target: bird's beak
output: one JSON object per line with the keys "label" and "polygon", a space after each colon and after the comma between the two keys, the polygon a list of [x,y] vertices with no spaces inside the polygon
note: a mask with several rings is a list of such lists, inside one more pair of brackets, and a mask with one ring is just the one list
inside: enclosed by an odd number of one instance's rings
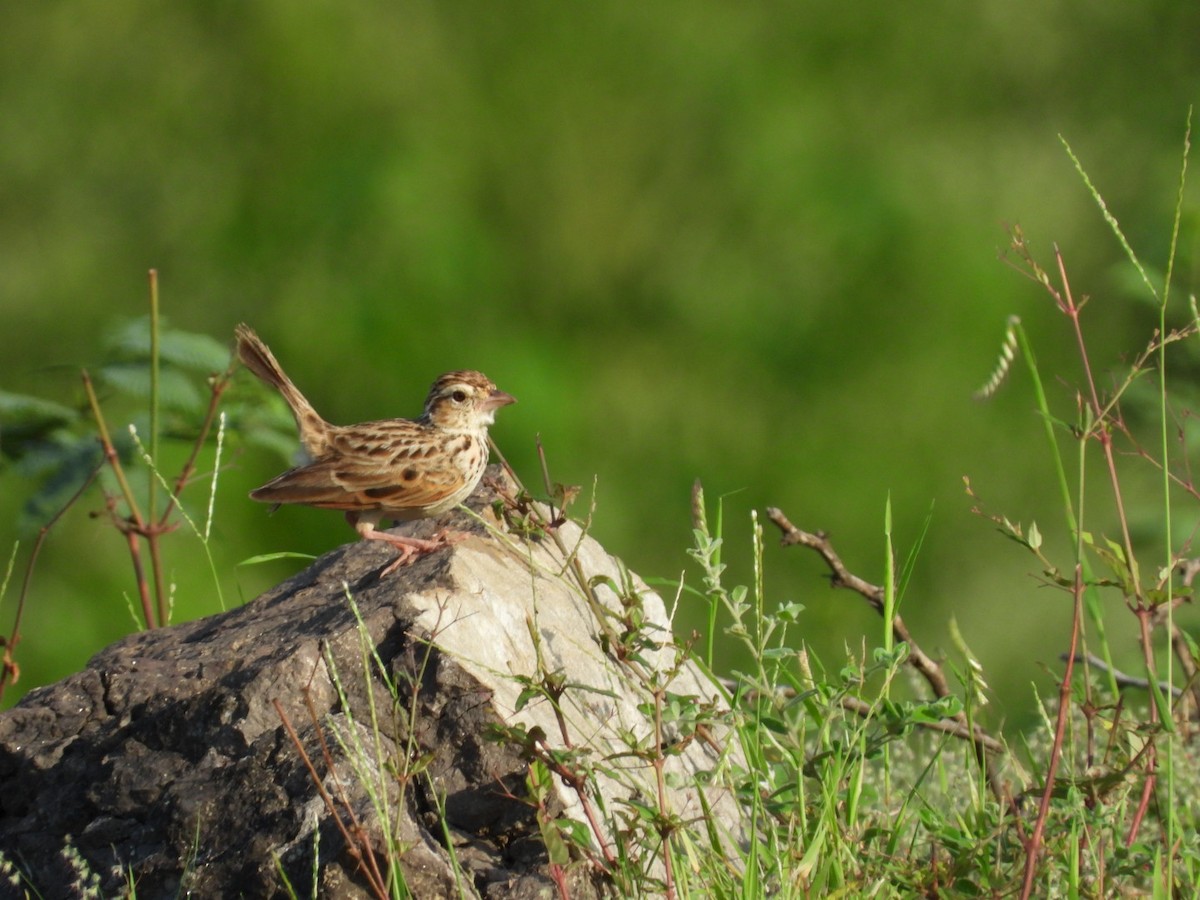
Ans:
{"label": "bird's beak", "polygon": [[516,403],[516,398],[503,391],[497,389],[492,391],[488,398],[482,403],[484,410],[489,411],[493,411],[503,406]]}

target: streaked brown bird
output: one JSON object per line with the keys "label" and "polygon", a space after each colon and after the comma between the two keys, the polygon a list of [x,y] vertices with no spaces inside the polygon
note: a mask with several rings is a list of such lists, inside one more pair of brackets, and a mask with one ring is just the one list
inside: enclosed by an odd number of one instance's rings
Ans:
{"label": "streaked brown bird", "polygon": [[407,521],[439,515],[462,503],[476,487],[486,467],[489,453],[487,434],[497,409],[517,401],[480,372],[466,370],[444,373],[431,386],[420,418],[383,420],[345,426],[333,425],[323,419],[289,378],[266,345],[248,325],[240,324],[236,329],[238,359],[260,379],[277,389],[292,410],[308,460],[250,493],[251,499],[274,504],[295,503],[341,511],[363,539],[384,541],[394,546],[400,555],[381,572],[382,576],[452,542],[445,531],[428,540],[392,534],[376,528],[383,518]]}

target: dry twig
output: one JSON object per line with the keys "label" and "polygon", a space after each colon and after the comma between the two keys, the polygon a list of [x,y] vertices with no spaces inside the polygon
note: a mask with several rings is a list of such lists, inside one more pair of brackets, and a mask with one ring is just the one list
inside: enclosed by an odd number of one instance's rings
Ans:
{"label": "dry twig", "polygon": [[[781,530],[781,546],[804,546],[816,551],[829,569],[831,585],[836,588],[846,588],[860,595],[882,616],[884,612],[884,588],[869,582],[848,570],[824,533],[805,531],[796,527],[779,508],[771,507],[766,510],[769,520]],[[1004,752],[1002,743],[968,720],[964,711],[952,718],[957,727],[940,726],[940,730],[971,740],[978,761],[985,773],[994,796],[1002,803],[1012,803],[998,776],[994,760]],[[914,640],[900,616],[894,615],[891,626],[896,641],[906,643],[908,650],[908,661],[926,681],[936,698],[951,696],[949,684],[939,664],[925,653]]]}

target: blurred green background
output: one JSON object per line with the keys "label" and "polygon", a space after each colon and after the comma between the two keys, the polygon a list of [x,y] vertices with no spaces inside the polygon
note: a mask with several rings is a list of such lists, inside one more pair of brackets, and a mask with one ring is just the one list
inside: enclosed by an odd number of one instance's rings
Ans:
{"label": "blurred green background", "polygon": [[[644,577],[690,575],[689,487],[697,476],[724,504],[731,583],[750,579],[750,510],[777,504],[802,528],[828,530],[850,568],[874,581],[882,578],[884,506],[890,496],[901,555],[931,521],[902,610],[929,651],[948,650],[951,615],[984,665],[1002,720],[1022,720],[1068,638],[1069,603],[1031,578],[1033,562],[970,510],[963,475],[996,513],[1039,524],[1064,566],[1062,521],[1029,385],[1023,371],[988,405],[970,399],[993,367],[1008,314],[1024,318],[1059,413],[1071,419],[1079,366],[1068,327],[1039,289],[998,260],[1009,223],[1020,223],[1045,265],[1061,246],[1077,292],[1094,295],[1084,323],[1102,376],[1149,340],[1154,312],[1057,138],[1068,139],[1149,267],[1165,265],[1187,114],[1200,78],[1200,5],[1171,2],[842,4],[614,3],[146,3],[113,0],[0,7],[0,277],[4,336],[0,389],[80,404],[79,367],[97,363],[103,332],[147,311],[146,270],[160,270],[163,308],[172,326],[227,341],[241,319],[256,326],[319,410],[336,423],[417,413],[432,377],[454,367],[480,368],[521,401],[501,414],[492,434],[527,483],[539,484],[533,440],[540,434],[556,480],[599,488],[593,533]],[[131,627],[129,558],[94,493],[53,532],[35,573],[23,627],[21,691],[65,675]],[[270,517],[245,492],[283,469],[281,458],[230,437],[217,496],[213,551],[228,601],[244,602],[302,565],[235,566],[252,555],[287,549],[319,554],[354,537],[337,514],[290,507]],[[806,604],[798,632],[832,666],[880,625],[855,596],[828,591],[820,565],[798,550],[780,550],[768,525],[765,575],[771,601]],[[178,620],[218,609],[199,542],[184,534],[167,543]],[[31,543],[15,524],[34,485],[10,466],[0,473],[0,551],[21,536],[20,572]],[[1195,286],[1195,190],[1188,189],[1177,284],[1179,300]],[[1135,658],[1134,625],[1113,596],[1113,646]],[[1154,508],[1134,509],[1157,561]],[[1099,533],[1117,528],[1097,499],[1090,525]],[[685,600],[680,630],[701,625],[700,612]],[[11,584],[0,611],[11,622],[18,584]],[[188,498],[202,512],[207,487],[198,485]]]}

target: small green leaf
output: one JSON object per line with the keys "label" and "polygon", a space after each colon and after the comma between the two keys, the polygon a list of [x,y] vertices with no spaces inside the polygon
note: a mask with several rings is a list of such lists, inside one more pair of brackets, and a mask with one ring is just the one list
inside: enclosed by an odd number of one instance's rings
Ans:
{"label": "small green leaf", "polygon": [[1162,690],[1156,677],[1147,667],[1146,676],[1153,701],[1158,710],[1161,726],[1167,733],[1175,733],[1174,717],[1170,702]]}
{"label": "small green leaf", "polygon": [[539,689],[533,688],[526,688],[520,692],[515,703],[514,711],[519,712],[527,705],[530,700],[544,695],[544,692]]}
{"label": "small green leaf", "polygon": [[762,656],[762,660],[772,660],[789,659],[797,656],[801,653],[798,649],[789,647],[775,647],[763,649]]}
{"label": "small green leaf", "polygon": [[589,827],[586,823],[567,817],[556,819],[556,825],[570,843],[583,850],[588,850],[591,846],[591,832]]}
{"label": "small green leaf", "polygon": [[796,602],[792,602],[780,606],[777,612],[777,617],[786,622],[791,623],[798,621],[800,615],[806,608],[803,604]]}
{"label": "small green leaf", "polygon": [[1126,560],[1124,548],[1121,544],[1114,540],[1106,537],[1105,542],[1107,546],[1115,558],[1123,564]]}
{"label": "small green leaf", "polygon": [[318,558],[314,555],[290,551],[282,551],[273,553],[257,555],[246,559],[238,563],[239,566],[245,566],[256,565],[275,561],[283,559],[292,559],[313,560]]}
{"label": "small green leaf", "polygon": [[768,730],[777,734],[788,734],[791,730],[785,722],[777,718],[769,716],[764,716],[758,720],[760,725]]}

